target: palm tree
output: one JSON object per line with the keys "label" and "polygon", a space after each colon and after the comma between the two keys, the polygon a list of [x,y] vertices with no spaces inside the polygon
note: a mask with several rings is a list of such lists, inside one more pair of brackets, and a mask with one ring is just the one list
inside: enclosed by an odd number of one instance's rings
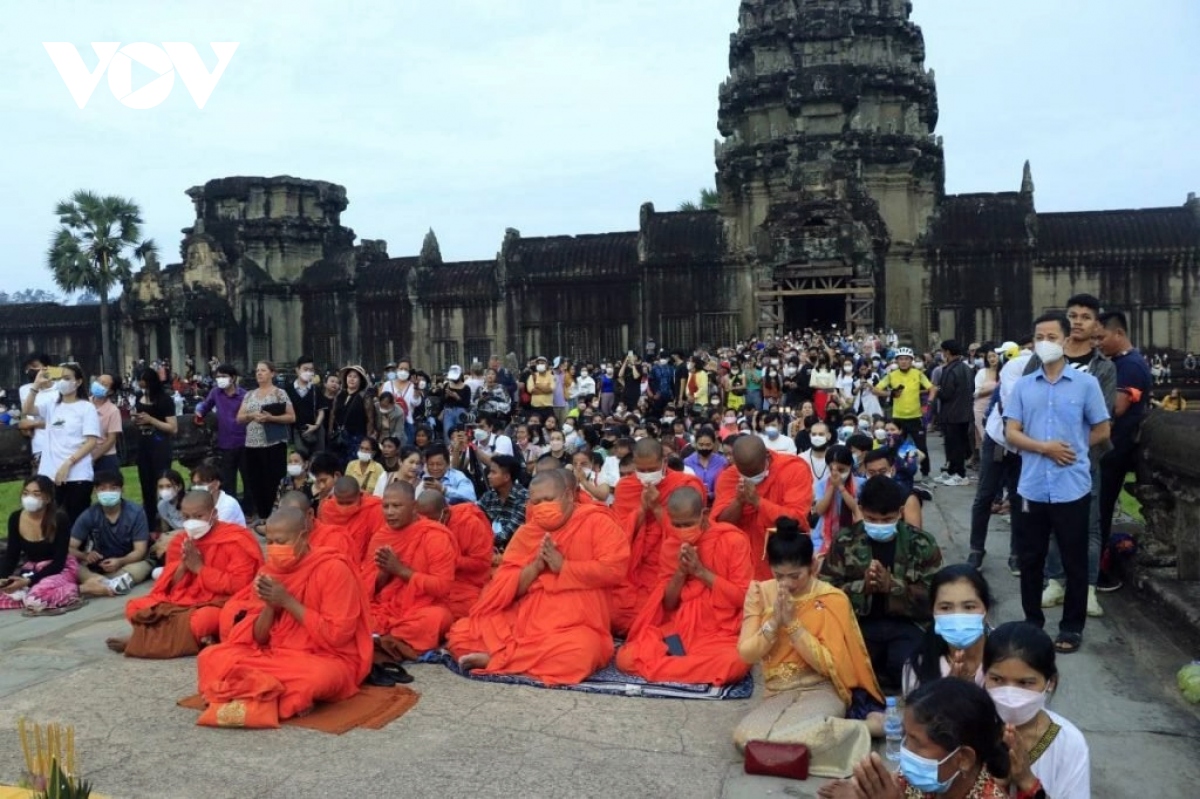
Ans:
{"label": "palm tree", "polygon": [[61,226],[54,234],[47,253],[48,263],[57,285],[66,292],[84,291],[91,292],[99,298],[101,330],[101,372],[110,369],[109,347],[112,341],[109,316],[109,293],[115,286],[125,284],[133,274],[131,258],[143,263],[149,255],[158,253],[154,239],[140,240],[142,219],[139,207],[132,200],[116,196],[102,197],[92,192],[81,190],[75,192],[70,200],[58,202],[55,210]]}
{"label": "palm tree", "polygon": [[687,211],[714,210],[720,208],[720,197],[717,191],[712,189],[702,188],[700,191],[699,202],[691,201],[685,201],[678,206],[678,211]]}

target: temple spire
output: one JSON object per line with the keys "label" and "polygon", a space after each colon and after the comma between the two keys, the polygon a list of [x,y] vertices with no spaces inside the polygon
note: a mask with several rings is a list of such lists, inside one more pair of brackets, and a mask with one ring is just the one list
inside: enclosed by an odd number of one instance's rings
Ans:
{"label": "temple spire", "polygon": [[1021,189],[1021,194],[1029,196],[1032,196],[1034,192],[1034,184],[1032,176],[1030,160],[1026,160],[1024,164],[1023,175]]}

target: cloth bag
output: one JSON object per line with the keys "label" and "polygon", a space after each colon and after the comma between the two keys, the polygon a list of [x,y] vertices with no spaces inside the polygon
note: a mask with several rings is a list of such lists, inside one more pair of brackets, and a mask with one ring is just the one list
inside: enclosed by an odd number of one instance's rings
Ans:
{"label": "cloth bag", "polygon": [[831,390],[836,388],[837,379],[832,370],[825,370],[815,369],[811,372],[809,383],[810,388]]}
{"label": "cloth bag", "polygon": [[805,744],[776,742],[761,740],[754,740],[747,743],[744,750],[744,769],[746,774],[777,777],[798,780],[808,779],[810,765],[810,752]]}

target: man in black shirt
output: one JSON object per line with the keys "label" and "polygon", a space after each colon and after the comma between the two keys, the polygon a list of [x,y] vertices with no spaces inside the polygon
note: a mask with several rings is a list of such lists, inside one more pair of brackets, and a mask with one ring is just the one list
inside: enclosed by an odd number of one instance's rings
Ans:
{"label": "man in black shirt", "polygon": [[302,355],[296,362],[296,379],[284,388],[292,403],[295,413],[295,421],[292,427],[292,442],[295,449],[307,461],[316,453],[324,450],[323,426],[329,404],[318,382],[312,356]]}

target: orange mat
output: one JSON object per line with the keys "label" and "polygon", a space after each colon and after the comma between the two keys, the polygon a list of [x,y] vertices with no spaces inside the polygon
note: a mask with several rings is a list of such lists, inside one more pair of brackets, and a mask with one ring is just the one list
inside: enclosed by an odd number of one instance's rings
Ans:
{"label": "orange mat", "polygon": [[[307,715],[286,720],[282,725],[300,727],[338,735],[357,728],[378,730],[383,728],[415,706],[420,695],[408,688],[401,686],[389,687],[363,686],[358,694],[344,701],[333,703],[320,703]],[[178,706],[202,712],[207,704],[201,695],[196,694],[177,701]]]}

